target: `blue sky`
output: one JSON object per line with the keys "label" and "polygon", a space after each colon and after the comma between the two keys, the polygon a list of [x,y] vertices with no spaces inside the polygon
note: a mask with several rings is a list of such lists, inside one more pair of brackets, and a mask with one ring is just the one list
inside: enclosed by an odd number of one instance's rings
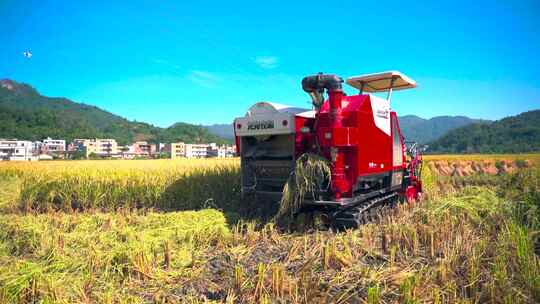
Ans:
{"label": "blue sky", "polygon": [[[427,118],[439,115],[464,115],[477,118],[496,119],[540,107],[540,1],[446,1],[425,3],[406,1],[170,1],[84,1],[12,1],[0,0],[0,77],[29,83],[47,96],[64,96],[76,101],[98,106],[121,116],[162,126],[181,121],[199,124],[228,123],[236,116],[241,116],[253,102],[264,100],[309,107],[309,98],[301,89],[300,82],[303,76],[321,71],[346,76],[398,69],[417,81],[418,89],[394,93],[392,105],[399,115],[412,114]],[[26,59],[21,53],[30,49],[34,56]]]}

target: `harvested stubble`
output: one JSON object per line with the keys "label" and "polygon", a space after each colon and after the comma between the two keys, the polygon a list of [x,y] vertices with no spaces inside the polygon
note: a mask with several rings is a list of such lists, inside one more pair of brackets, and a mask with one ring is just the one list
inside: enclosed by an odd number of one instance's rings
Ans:
{"label": "harvested stubble", "polygon": [[0,215],[0,303],[132,303],[152,298],[160,290],[160,282],[169,283],[186,281],[194,276],[201,262],[201,254],[231,237],[223,214],[214,210],[203,210],[160,214],[154,213],[138,214],[131,212],[79,214],[54,213],[31,215]]}
{"label": "harvested stubble", "polygon": [[459,195],[440,198],[417,207],[401,206],[375,224],[368,224],[355,231],[348,231],[344,233],[318,232],[309,235],[281,234],[271,224],[258,232],[249,227],[235,231],[231,249],[217,252],[210,257],[211,264],[218,268],[211,272],[212,281],[221,286],[222,300],[232,296],[242,302],[260,301],[264,299],[273,299],[277,301],[334,303],[339,302],[356,303],[372,300],[381,303],[405,302],[410,303],[422,302],[453,303],[462,301],[479,302],[494,302],[533,303],[540,299],[540,261],[533,251],[533,235],[527,223],[518,220],[515,205],[499,197],[492,191],[482,188],[467,188]]}
{"label": "harvested stubble", "polygon": [[[271,224],[262,227],[252,222],[238,224],[229,231],[217,227],[225,227],[223,216],[215,211],[187,212],[188,219],[181,213],[143,215],[122,209],[118,212],[106,214],[88,212],[68,214],[54,212],[43,214],[4,214],[0,220],[0,286],[1,302],[12,303],[39,302],[48,303],[178,303],[207,301],[253,303],[287,302],[380,303],[454,303],[458,302],[535,303],[540,302],[540,262],[534,251],[534,241],[540,228],[540,170],[529,170],[506,176],[497,176],[481,187],[455,187],[451,182],[443,189],[437,188],[437,174],[426,170],[425,186],[432,193],[427,201],[415,206],[404,205],[392,210],[377,223],[367,224],[357,230],[338,233],[318,231],[310,234],[282,233]],[[209,230],[197,229],[182,233],[189,227],[199,227],[206,222]]]}
{"label": "harvested stubble", "polygon": [[533,174],[534,182],[517,177],[517,182],[530,185],[511,184],[513,188],[527,188],[528,194],[515,198],[523,203],[510,202],[487,188],[467,187],[459,194],[428,201],[418,206],[401,205],[375,223],[365,225],[357,230],[338,233],[318,231],[311,234],[283,234],[270,223],[259,230],[254,223],[239,224],[228,232],[222,214],[212,210],[163,214],[150,213],[146,215],[125,211],[109,214],[98,213],[18,215],[2,215],[0,255],[0,289],[4,302],[21,303],[30,301],[55,302],[119,302],[133,303],[154,302],[171,303],[215,301],[224,302],[294,302],[356,303],[366,301],[373,303],[416,302],[452,303],[459,302],[492,302],[533,303],[540,299],[540,261],[534,253],[532,231],[539,228],[535,222],[527,222],[524,216],[534,208],[531,194],[537,193],[540,174]]}

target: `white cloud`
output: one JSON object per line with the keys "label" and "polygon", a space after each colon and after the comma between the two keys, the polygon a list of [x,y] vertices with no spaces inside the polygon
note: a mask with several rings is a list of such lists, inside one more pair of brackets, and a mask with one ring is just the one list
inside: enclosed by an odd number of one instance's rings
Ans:
{"label": "white cloud", "polygon": [[212,73],[206,71],[194,70],[187,75],[188,79],[193,82],[201,86],[211,88],[216,87],[220,79],[218,76]]}
{"label": "white cloud", "polygon": [[272,69],[277,67],[278,65],[278,58],[274,56],[259,56],[254,58],[254,62],[262,68],[267,69]]}

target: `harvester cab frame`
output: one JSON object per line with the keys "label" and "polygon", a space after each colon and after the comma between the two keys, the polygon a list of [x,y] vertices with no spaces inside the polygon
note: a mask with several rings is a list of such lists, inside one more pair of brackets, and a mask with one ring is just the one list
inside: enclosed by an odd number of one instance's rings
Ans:
{"label": "harvester cab frame", "polygon": [[[379,73],[349,77],[345,83],[359,90],[359,94],[346,96],[342,88],[343,79],[335,75],[321,73],[305,77],[301,82],[303,90],[311,97],[314,109],[305,109],[268,102],[259,102],[250,107],[245,116],[235,119],[234,127],[238,152],[241,159],[242,197],[265,204],[279,204],[284,186],[297,167],[296,161],[306,154],[316,155],[328,162],[331,174],[327,178],[328,185],[324,187],[317,185],[312,189],[321,189],[303,197],[302,210],[319,211],[327,214],[333,223],[343,227],[355,227],[364,222],[365,214],[375,207],[394,202],[399,199],[414,201],[420,197],[422,189],[419,173],[421,166],[421,151],[415,148],[414,153],[409,153],[399,127],[398,115],[389,107],[393,90],[416,88],[416,82],[400,72],[390,71]],[[370,94],[387,92],[386,99]]]}

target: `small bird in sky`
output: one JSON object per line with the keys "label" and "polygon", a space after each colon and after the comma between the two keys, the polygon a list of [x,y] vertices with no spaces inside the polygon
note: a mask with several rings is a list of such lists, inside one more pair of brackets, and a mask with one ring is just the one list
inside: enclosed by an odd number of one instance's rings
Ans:
{"label": "small bird in sky", "polygon": [[23,56],[27,58],[31,58],[32,56],[32,55],[31,51],[28,50],[23,52]]}

